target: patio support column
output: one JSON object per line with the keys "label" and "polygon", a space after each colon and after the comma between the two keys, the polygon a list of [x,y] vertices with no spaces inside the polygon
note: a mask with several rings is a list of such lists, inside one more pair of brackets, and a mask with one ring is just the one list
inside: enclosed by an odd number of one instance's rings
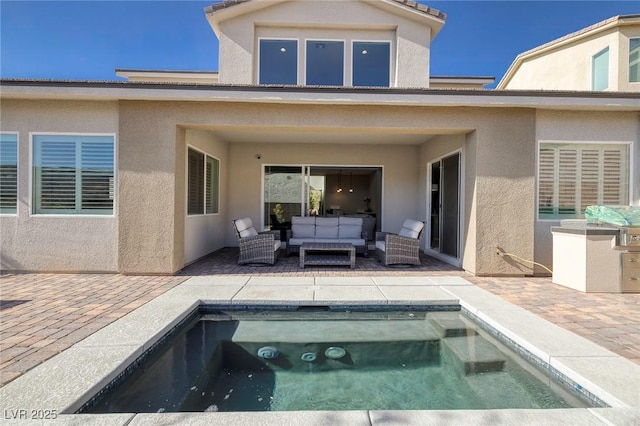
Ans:
{"label": "patio support column", "polygon": [[160,111],[163,107],[157,104],[132,101],[121,101],[120,106],[118,157],[118,205],[117,210],[119,230],[118,264],[119,272],[127,274],[173,274],[183,265],[177,263],[176,258],[181,257],[181,253],[174,253],[176,242],[176,221],[185,219],[176,217],[175,171],[176,161],[176,124]]}

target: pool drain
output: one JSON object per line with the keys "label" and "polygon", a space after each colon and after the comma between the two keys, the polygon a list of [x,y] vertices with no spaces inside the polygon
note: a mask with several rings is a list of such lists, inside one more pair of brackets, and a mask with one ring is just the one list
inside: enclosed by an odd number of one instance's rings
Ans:
{"label": "pool drain", "polygon": [[340,347],[330,347],[326,349],[325,353],[324,353],[327,358],[332,359],[338,359],[342,358],[346,355],[346,351],[344,348]]}
{"label": "pool drain", "polygon": [[259,349],[258,349],[257,353],[258,357],[265,359],[273,359],[278,357],[279,353],[279,352],[276,347],[270,346],[266,346]]}
{"label": "pool drain", "polygon": [[314,362],[317,358],[317,354],[312,352],[308,352],[303,354],[302,353],[301,359],[302,361],[309,362]]}

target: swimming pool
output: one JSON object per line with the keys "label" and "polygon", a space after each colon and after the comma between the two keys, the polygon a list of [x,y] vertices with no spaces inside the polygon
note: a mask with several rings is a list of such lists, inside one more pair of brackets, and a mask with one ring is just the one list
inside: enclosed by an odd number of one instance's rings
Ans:
{"label": "swimming pool", "polygon": [[121,377],[80,411],[93,413],[285,411],[318,410],[446,410],[524,408],[531,409],[588,407],[590,403],[579,395],[564,388],[496,340],[460,311],[435,311],[431,308],[415,306],[402,310],[371,306],[354,310],[337,307],[303,308],[255,307],[215,309],[205,307],[151,353],[145,354],[127,376]]}
{"label": "swimming pool", "polygon": [[[387,424],[538,424],[553,425],[580,424],[636,424],[640,410],[640,366],[624,358],[475,286],[463,278],[450,276],[310,277],[220,275],[193,277],[42,364],[0,389],[0,410],[8,414],[16,410],[56,410],[59,419],[75,424],[153,425],[158,424],[316,424],[331,423],[369,426]],[[501,340],[508,340],[518,352],[572,387],[586,391],[611,408],[472,410],[399,410],[228,412],[75,414],[111,382],[124,375],[131,365],[201,305],[241,306],[261,304],[280,305],[380,306],[399,307],[418,305],[458,306],[477,321],[488,325]]]}

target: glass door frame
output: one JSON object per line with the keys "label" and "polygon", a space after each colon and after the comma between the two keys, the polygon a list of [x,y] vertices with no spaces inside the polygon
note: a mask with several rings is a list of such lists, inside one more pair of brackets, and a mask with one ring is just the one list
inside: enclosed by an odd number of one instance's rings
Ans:
{"label": "glass door frame", "polygon": [[[464,168],[464,154],[462,149],[458,149],[447,153],[437,158],[431,160],[427,162],[426,184],[426,209],[425,220],[426,226],[424,244],[423,250],[430,255],[453,265],[458,266],[462,265],[464,222],[465,205],[464,202],[465,175]],[[443,241],[441,237],[443,232],[442,207],[442,182],[443,178],[442,161],[456,155],[458,155],[458,207],[457,258],[442,252]],[[432,210],[433,206],[432,197],[432,189],[434,184],[438,185],[439,196],[437,209],[439,238],[438,247],[431,247],[432,234],[431,230],[432,222]],[[440,173],[439,182],[433,182],[433,164],[440,163]]]}

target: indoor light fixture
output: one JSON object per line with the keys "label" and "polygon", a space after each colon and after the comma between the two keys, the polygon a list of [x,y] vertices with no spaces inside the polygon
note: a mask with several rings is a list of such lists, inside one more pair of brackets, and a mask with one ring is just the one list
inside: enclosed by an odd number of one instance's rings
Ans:
{"label": "indoor light fixture", "polygon": [[341,178],[341,169],[339,172],[339,180],[338,187],[336,192],[339,193],[343,192],[342,191]]}
{"label": "indoor light fixture", "polygon": [[352,193],[353,193],[354,189],[353,191],[353,172],[351,172],[350,175],[350,183],[349,192]]}

